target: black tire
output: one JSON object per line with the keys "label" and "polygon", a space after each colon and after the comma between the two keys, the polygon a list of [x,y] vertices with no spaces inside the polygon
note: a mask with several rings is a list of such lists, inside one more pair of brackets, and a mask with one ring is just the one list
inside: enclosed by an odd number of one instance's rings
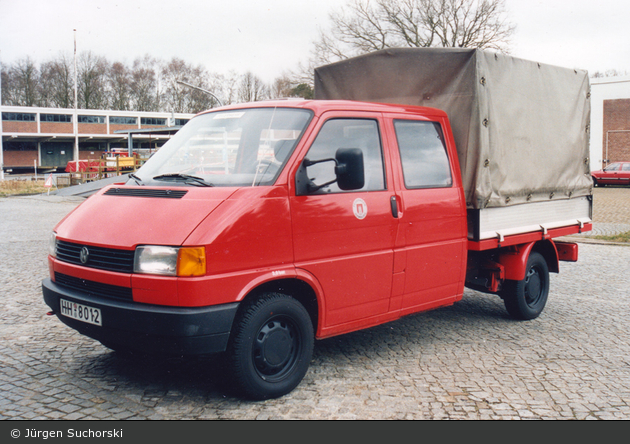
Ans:
{"label": "black tire", "polygon": [[596,187],[598,186],[597,180],[594,178],[593,179],[593,186]]}
{"label": "black tire", "polygon": [[314,332],[310,316],[304,307],[296,300],[286,295],[275,293],[266,293],[245,306],[235,321],[228,352],[235,382],[241,394],[248,398],[258,400],[280,397],[290,392],[301,382],[309,367],[314,345]]}
{"label": "black tire", "polygon": [[544,258],[540,253],[532,252],[528,258],[525,279],[518,281],[506,281],[501,296],[503,297],[505,306],[508,312],[513,318],[521,320],[529,320],[537,318],[542,312],[547,301],[550,283],[548,267]]}

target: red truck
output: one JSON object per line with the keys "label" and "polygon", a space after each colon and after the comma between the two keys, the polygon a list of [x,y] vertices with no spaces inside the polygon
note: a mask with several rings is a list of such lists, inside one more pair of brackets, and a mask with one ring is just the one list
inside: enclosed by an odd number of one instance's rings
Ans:
{"label": "red truck", "polygon": [[[462,136],[461,119],[447,104],[446,110],[412,104],[363,102],[351,100],[273,101],[226,106],[197,115],[125,182],[105,187],[80,205],[54,228],[48,257],[50,276],[41,283],[45,302],[63,323],[115,350],[178,355],[224,353],[230,361],[235,385],[243,396],[254,399],[278,398],[298,386],[309,366],[315,341],[395,320],[403,316],[453,304],[462,298],[465,286],[501,296],[511,317],[530,320],[542,314],[550,290],[550,272],[559,272],[559,261],[577,261],[578,245],[553,239],[591,229],[592,196],[584,113],[588,113],[588,80],[583,73],[527,64],[534,71],[562,72],[562,87],[551,83],[541,94],[523,91],[528,99],[560,90],[570,97],[567,104],[536,108],[528,117],[519,97],[502,98],[496,93],[494,100],[508,102],[498,115],[485,115],[476,108],[484,99],[454,93],[441,85],[447,100],[464,98],[469,104],[457,109],[481,137],[467,136],[463,152],[454,133]],[[395,54],[401,59],[434,57],[473,65],[473,88],[490,88],[496,66],[479,75],[480,59],[495,63],[494,56],[481,51],[430,51]],[[542,116],[565,125],[544,150],[554,150],[553,159],[535,158],[536,137],[551,126],[527,132],[511,121],[520,106],[525,126]],[[327,70],[348,69],[344,63],[316,70],[316,93],[354,95],[326,80]],[[355,69],[368,73],[363,63],[372,63],[370,57],[353,60]],[[444,75],[462,83],[461,65],[452,76],[443,65]],[[490,129],[500,132],[504,139],[487,144]],[[406,82],[395,69],[386,84]],[[425,100],[436,101],[439,91],[427,89]],[[510,131],[516,132],[516,143],[504,147]],[[360,75],[348,85],[365,84]]]}

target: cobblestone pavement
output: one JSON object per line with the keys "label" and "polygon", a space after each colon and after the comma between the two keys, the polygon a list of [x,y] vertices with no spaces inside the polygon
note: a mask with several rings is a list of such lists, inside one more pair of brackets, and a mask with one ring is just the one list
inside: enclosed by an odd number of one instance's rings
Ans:
{"label": "cobblestone pavement", "polygon": [[[450,307],[412,316],[382,326],[317,342],[311,367],[300,387],[283,398],[261,402],[248,402],[232,397],[224,382],[224,369],[219,361],[208,359],[136,359],[121,356],[64,326],[54,317],[49,317],[41,295],[41,280],[47,275],[46,254],[51,227],[83,199],[43,196],[0,198],[0,343],[0,420],[15,419],[243,419],[630,419],[630,246],[582,243],[578,263],[561,263],[561,274],[553,274],[550,298],[544,313],[536,321],[520,322],[509,319],[500,298],[467,290],[462,301]],[[595,189],[595,222],[624,224],[630,207],[630,189]],[[612,207],[621,201],[624,207],[605,220],[609,199]],[[627,214],[615,220],[619,212]]]}
{"label": "cobblestone pavement", "polygon": [[593,196],[594,200],[593,213],[594,226],[591,232],[584,234],[585,237],[591,237],[597,235],[612,235],[630,231],[630,187],[598,187],[594,189]]}

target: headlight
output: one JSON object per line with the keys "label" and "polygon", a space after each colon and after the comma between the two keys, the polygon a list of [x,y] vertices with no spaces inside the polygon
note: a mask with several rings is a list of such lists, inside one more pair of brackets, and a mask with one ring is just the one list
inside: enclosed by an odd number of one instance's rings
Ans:
{"label": "headlight", "polygon": [[201,247],[186,247],[150,246],[141,246],[136,248],[134,260],[134,272],[138,273],[171,276],[201,276],[205,274],[206,268],[205,248]]}
{"label": "headlight", "polygon": [[50,256],[55,257],[56,257],[57,253],[57,236],[55,232],[53,231],[49,239],[49,252]]}

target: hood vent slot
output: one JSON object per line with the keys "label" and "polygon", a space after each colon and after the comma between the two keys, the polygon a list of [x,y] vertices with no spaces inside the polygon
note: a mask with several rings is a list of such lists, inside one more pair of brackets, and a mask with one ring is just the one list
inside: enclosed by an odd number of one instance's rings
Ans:
{"label": "hood vent slot", "polygon": [[180,199],[189,191],[185,190],[173,190],[138,188],[111,188],[104,193],[105,195],[116,196],[144,197]]}

